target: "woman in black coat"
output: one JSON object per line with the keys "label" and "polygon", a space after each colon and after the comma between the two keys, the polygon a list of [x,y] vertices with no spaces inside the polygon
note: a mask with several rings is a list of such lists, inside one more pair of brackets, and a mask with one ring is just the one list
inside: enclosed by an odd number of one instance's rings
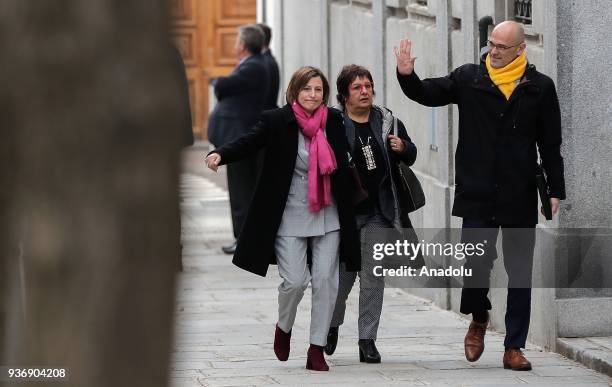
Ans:
{"label": "woman in black coat", "polygon": [[[269,265],[277,263],[283,281],[279,287],[279,318],[275,333],[274,350],[280,361],[288,360],[291,331],[298,305],[309,282],[312,281],[312,316],[307,368],[317,370],[329,370],[322,354],[337,295],[339,256],[349,270],[360,271],[360,250],[352,203],[353,189],[348,160],[348,148],[341,113],[326,107],[329,94],[329,84],[320,70],[307,66],[297,70],[292,77],[286,94],[287,104],[283,108],[266,111],[251,132],[234,141],[211,152],[206,159],[209,168],[216,170],[217,166],[239,160],[266,148],[264,162],[245,222],[239,236],[233,263],[246,270],[262,276],[266,275]],[[312,252],[310,271],[307,265],[307,246]]]}
{"label": "woman in black coat", "polygon": [[[398,166],[400,162],[410,165],[414,164],[418,150],[408,135],[402,122],[393,116],[388,109],[373,105],[374,83],[370,71],[363,67],[355,64],[344,66],[337,79],[338,100],[346,117],[344,121],[349,145],[358,173],[369,196],[356,207],[356,223],[361,232],[362,251],[371,251],[371,244],[401,239],[416,240],[406,209],[402,200],[400,179]],[[384,286],[384,277],[376,275],[375,267],[380,265],[381,261],[375,261],[370,253],[363,255],[362,271],[359,272],[360,284],[358,330],[359,338],[358,342],[360,361],[370,363],[381,363],[381,357],[375,344],[383,304]],[[337,343],[339,326],[343,323],[347,300],[358,273],[347,271],[341,265],[338,297],[330,328],[325,352],[329,355],[333,355]],[[393,263],[387,262],[393,258],[388,258],[385,263],[393,267],[401,267],[403,263],[409,263],[396,258]],[[421,259],[413,264],[420,264]]]}

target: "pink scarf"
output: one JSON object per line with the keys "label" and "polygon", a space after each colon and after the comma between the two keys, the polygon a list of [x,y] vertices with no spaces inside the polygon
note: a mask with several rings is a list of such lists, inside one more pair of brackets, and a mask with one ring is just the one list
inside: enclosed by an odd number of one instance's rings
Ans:
{"label": "pink scarf", "polygon": [[309,152],[308,187],[309,211],[316,212],[331,204],[331,193],[330,174],[337,169],[336,159],[332,149],[327,140],[324,133],[327,119],[328,109],[323,103],[311,116],[297,102],[293,102],[292,108],[302,132],[306,138],[306,146]]}

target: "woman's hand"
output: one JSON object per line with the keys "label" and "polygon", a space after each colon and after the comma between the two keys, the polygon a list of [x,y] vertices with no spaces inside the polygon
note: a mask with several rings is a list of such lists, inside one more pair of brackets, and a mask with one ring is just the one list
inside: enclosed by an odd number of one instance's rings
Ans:
{"label": "woman's hand", "polygon": [[404,151],[405,147],[403,140],[397,136],[391,135],[389,135],[388,138],[390,142],[390,146],[392,150],[393,151],[397,153],[401,153]]}
{"label": "woman's hand", "polygon": [[206,163],[208,168],[216,172],[221,161],[221,156],[217,153],[212,153],[206,157]]}

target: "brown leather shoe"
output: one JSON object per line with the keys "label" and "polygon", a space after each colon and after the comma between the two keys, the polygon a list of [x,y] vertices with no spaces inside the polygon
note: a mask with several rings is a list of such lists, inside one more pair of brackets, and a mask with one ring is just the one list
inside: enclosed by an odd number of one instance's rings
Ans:
{"label": "brown leather shoe", "polygon": [[509,348],[505,350],[503,361],[503,365],[505,369],[509,369],[517,371],[528,371],[532,369],[531,363],[527,360],[521,350],[517,348]]}
{"label": "brown leather shoe", "polygon": [[489,320],[488,313],[487,315],[487,322],[483,323],[472,321],[470,325],[467,333],[464,340],[464,348],[466,359],[471,362],[477,361],[481,356],[484,350],[484,339]]}

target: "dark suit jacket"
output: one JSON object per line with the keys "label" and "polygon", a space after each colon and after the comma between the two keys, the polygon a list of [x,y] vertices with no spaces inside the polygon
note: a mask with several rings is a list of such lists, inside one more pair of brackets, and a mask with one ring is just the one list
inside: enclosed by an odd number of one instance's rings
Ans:
{"label": "dark suit jacket", "polygon": [[214,84],[214,91],[218,101],[209,119],[208,128],[208,136],[211,143],[218,147],[234,140],[246,133],[255,125],[264,107],[265,100],[268,94],[269,86],[268,71],[262,55],[256,54],[246,58],[226,77],[217,78]]}
{"label": "dark suit jacket", "polygon": [[278,64],[276,60],[269,49],[263,55],[264,60],[268,71],[269,79],[269,86],[268,95],[264,106],[264,110],[268,110],[278,108],[277,104],[280,82],[280,73]]}
{"label": "dark suit jacket", "polygon": [[[274,244],[289,193],[297,154],[299,127],[290,104],[281,108],[264,112],[260,120],[251,132],[235,141],[215,150],[221,157],[221,164],[227,164],[247,157],[263,148],[267,149],[260,177],[252,199],[244,225],[239,237],[233,263],[246,270],[262,276],[266,275],[269,265],[276,263]],[[336,203],[340,222],[340,260],[345,262],[348,271],[359,271],[361,267],[359,236],[356,226],[352,201],[354,184],[351,179],[348,161],[348,145],[340,112],[330,107],[326,127],[327,139],[335,155],[338,168],[331,176],[332,194]]]}

